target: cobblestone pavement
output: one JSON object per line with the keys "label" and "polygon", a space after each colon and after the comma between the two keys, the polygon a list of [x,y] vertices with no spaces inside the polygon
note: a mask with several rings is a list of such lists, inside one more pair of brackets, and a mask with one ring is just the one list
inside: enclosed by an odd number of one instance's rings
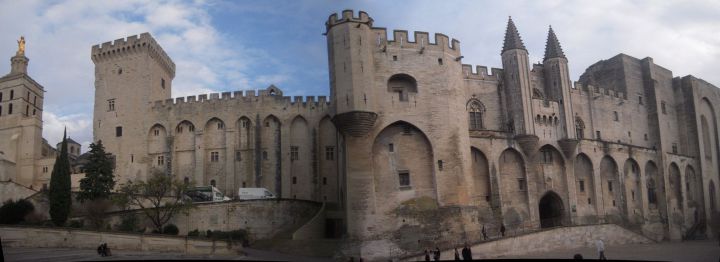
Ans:
{"label": "cobblestone pavement", "polygon": [[[697,261],[718,261],[720,258],[720,247],[717,241],[687,241],[685,242],[663,242],[655,244],[637,244],[621,246],[606,246],[605,254],[608,259],[623,260],[639,260],[662,261],[692,262]],[[539,259],[554,258],[561,258],[570,259],[575,254],[579,253],[586,259],[598,259],[597,249],[593,246],[583,248],[564,250],[557,250],[549,252],[535,253],[519,256],[513,256],[501,257],[498,259],[533,258]]]}
{"label": "cobblestone pavement", "polygon": [[275,261],[333,261],[329,259],[295,256],[259,250],[249,249],[244,250],[245,255],[231,256],[191,255],[185,255],[174,253],[169,253],[138,251],[112,250],[114,256],[106,257],[100,257],[95,250],[85,249],[53,248],[15,248],[3,247],[6,262],[17,261],[46,261],[50,262],[96,260],[104,261],[123,260],[227,260],[252,260]]}

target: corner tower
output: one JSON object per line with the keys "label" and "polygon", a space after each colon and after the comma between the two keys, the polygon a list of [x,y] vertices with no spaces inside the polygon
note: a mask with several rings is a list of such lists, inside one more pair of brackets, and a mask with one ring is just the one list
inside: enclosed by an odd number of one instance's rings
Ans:
{"label": "corner tower", "polygon": [[524,45],[513,20],[509,17],[503,47],[501,54],[503,67],[503,87],[507,103],[508,111],[506,120],[509,128],[519,135],[528,134],[534,134],[534,127],[531,123],[533,114],[532,110],[529,71],[529,65],[528,52]]}
{"label": "corner tower", "polygon": [[374,71],[372,50],[371,46],[374,45],[373,34],[371,29],[373,21],[366,12],[360,11],[357,17],[353,17],[353,10],[344,10],[340,18],[335,14],[331,14],[326,24],[326,32],[328,48],[329,70],[332,105],[332,109],[335,114],[333,121],[340,131],[348,135],[357,137],[364,136],[374,126],[377,116],[373,104],[375,95],[372,84],[375,75]]}
{"label": "corner tower", "polygon": [[172,81],[175,75],[175,64],[149,33],[144,33],[139,36],[131,36],[126,39],[120,39],[92,47],[91,58],[95,65],[95,99],[93,121],[93,141],[102,140],[107,151],[115,155],[116,167],[115,171],[121,182],[145,177],[148,160],[142,158],[147,152],[145,140],[148,132],[145,127],[153,124],[148,124],[145,113],[149,108],[151,102],[171,98]]}
{"label": "corner tower", "polygon": [[560,115],[564,127],[565,137],[571,139],[576,137],[575,132],[572,132],[574,125],[572,109],[572,103],[570,103],[570,93],[571,83],[569,74],[568,61],[556,36],[551,26],[549,29],[543,63],[545,84],[545,92],[549,99],[556,101],[560,104],[561,108]]}

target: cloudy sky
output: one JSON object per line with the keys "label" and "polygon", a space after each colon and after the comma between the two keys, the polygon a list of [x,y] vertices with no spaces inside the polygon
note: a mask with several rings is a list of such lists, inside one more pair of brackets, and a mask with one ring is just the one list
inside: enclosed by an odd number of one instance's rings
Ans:
{"label": "cloudy sky", "polygon": [[531,62],[542,61],[548,25],[552,25],[569,60],[574,81],[592,63],[623,53],[639,58],[653,57],[655,63],[670,69],[677,76],[692,74],[720,87],[720,1],[631,1],[619,0],[585,1],[453,1],[449,4],[444,1],[181,1],[68,1],[0,0],[0,59],[0,75],[10,71],[9,59],[17,49],[16,40],[23,34],[26,39],[30,75],[45,87],[44,136],[52,145],[61,139],[63,126],[67,126],[69,135],[83,144],[85,150],[92,139],[92,114],[94,91],[93,65],[90,56],[91,45],[150,31],[178,66],[173,85],[173,97],[224,91],[260,89],[274,83],[289,95],[328,95],[327,53],[324,33],[324,23],[329,14],[348,9],[367,11],[374,20],[377,27],[444,34],[460,40],[464,63],[500,68],[500,53],[507,17],[512,16],[531,55]]}

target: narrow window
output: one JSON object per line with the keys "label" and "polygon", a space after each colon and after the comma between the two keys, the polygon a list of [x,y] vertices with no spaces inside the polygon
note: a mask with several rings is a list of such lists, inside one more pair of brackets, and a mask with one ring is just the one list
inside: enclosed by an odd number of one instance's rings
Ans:
{"label": "narrow window", "polygon": [[108,111],[115,111],[115,99],[109,99],[108,102]]}
{"label": "narrow window", "polygon": [[34,96],[33,99],[33,105],[36,105],[37,96]]}
{"label": "narrow window", "polygon": [[297,146],[291,146],[290,155],[291,153],[291,161],[298,160],[299,156],[298,152],[299,147]]}
{"label": "narrow window", "polygon": [[219,162],[219,152],[215,151],[212,151],[210,157],[211,155],[211,162]]}
{"label": "narrow window", "polygon": [[135,162],[134,161],[134,156],[135,155],[131,154],[131,163]]}
{"label": "narrow window", "polygon": [[8,115],[11,115],[13,112],[13,104],[11,103],[9,104]]}
{"label": "narrow window", "polygon": [[165,88],[165,79],[163,78],[161,78],[161,86],[164,90]]}
{"label": "narrow window", "polygon": [[33,109],[33,115],[36,115],[36,109]]}
{"label": "narrow window", "polygon": [[242,187],[245,188],[246,186],[246,182],[242,182]]}
{"label": "narrow window", "polygon": [[28,91],[26,95],[26,101],[29,101],[30,96],[30,92]]}
{"label": "narrow window", "polygon": [[26,105],[26,109],[25,116],[28,116],[29,114],[29,105]]}
{"label": "narrow window", "polygon": [[596,131],[596,139],[601,140],[601,132],[600,131]]}
{"label": "narrow window", "polygon": [[159,129],[155,129],[154,132],[154,136],[159,136]]}
{"label": "narrow window", "polygon": [[224,128],[224,123],[222,122],[218,122],[217,125],[218,130],[220,130]]}
{"label": "narrow window", "polygon": [[266,127],[269,127],[270,126],[269,121],[266,121],[265,124]]}
{"label": "narrow window", "polygon": [[661,101],[661,108],[662,114],[666,114],[666,105],[664,101]]}
{"label": "narrow window", "polygon": [[522,179],[518,179],[518,187],[519,191],[524,191],[526,190],[525,183],[525,179],[521,178]]}
{"label": "narrow window", "polygon": [[1,102],[3,97],[3,93],[1,91],[0,93],[0,102]]}
{"label": "narrow window", "polygon": [[2,116],[2,107],[0,104],[0,116]]}
{"label": "narrow window", "polygon": [[295,176],[293,176],[292,181],[293,184],[297,184],[297,177]]}
{"label": "narrow window", "polygon": [[327,185],[327,177],[323,177],[323,185]]}
{"label": "narrow window", "polygon": [[389,152],[394,152],[394,145],[395,144],[391,143],[389,145],[388,143],[388,148]]}
{"label": "narrow window", "polygon": [[236,153],[235,155],[235,159],[236,161],[240,161],[242,160],[242,156],[240,155],[242,155],[240,150],[239,150],[234,153]]}
{"label": "narrow window", "polygon": [[543,159],[544,163],[549,164],[553,162],[552,153],[552,151],[547,149],[543,149],[542,151],[543,155]]}
{"label": "narrow window", "polygon": [[405,188],[410,187],[410,179],[409,172],[407,171],[399,171],[398,176],[399,180],[399,184],[401,188]]}
{"label": "narrow window", "polygon": [[619,121],[619,115],[617,111],[614,111],[613,113],[614,117],[614,121]]}
{"label": "narrow window", "polygon": [[635,194],[634,190],[631,190],[631,194],[632,200],[635,200]]}
{"label": "narrow window", "polygon": [[333,146],[327,146],[326,149],[326,160],[334,161],[334,155],[335,147]]}
{"label": "narrow window", "polygon": [[438,167],[439,171],[442,171],[443,169],[443,160],[439,160],[437,161],[438,163]]}
{"label": "narrow window", "polygon": [[643,105],[643,97],[641,96],[638,97],[639,101],[639,104],[642,105]]}
{"label": "narrow window", "polygon": [[588,204],[592,204],[591,198],[588,198],[587,200]]}
{"label": "narrow window", "polygon": [[121,126],[117,126],[116,129],[116,137],[121,137],[122,135],[122,128]]}
{"label": "narrow window", "polygon": [[439,65],[443,65],[443,59],[442,58],[438,58],[438,63]]}
{"label": "narrow window", "polygon": [[397,56],[395,55],[391,58],[393,58],[393,61],[397,61]]}
{"label": "narrow window", "polygon": [[192,132],[194,131],[194,126],[192,125],[190,125],[188,129],[191,133]]}
{"label": "narrow window", "polygon": [[268,160],[268,156],[267,151],[263,151],[262,155],[264,160]]}
{"label": "narrow window", "polygon": [[608,191],[611,192],[613,191],[612,182],[613,181],[609,181],[607,182],[608,186]]}
{"label": "narrow window", "polygon": [[612,204],[614,208],[616,205],[616,201],[614,200],[612,200]]}
{"label": "narrow window", "polygon": [[14,98],[14,90],[11,90],[10,93],[10,100],[13,100]]}
{"label": "narrow window", "polygon": [[672,153],[673,153],[677,154],[678,152],[678,148],[677,143],[672,143]]}
{"label": "narrow window", "polygon": [[157,159],[157,166],[163,166],[164,164],[164,156],[158,156]]}
{"label": "narrow window", "polygon": [[580,192],[585,192],[585,187],[584,182],[585,181],[581,180],[579,182],[579,188]]}

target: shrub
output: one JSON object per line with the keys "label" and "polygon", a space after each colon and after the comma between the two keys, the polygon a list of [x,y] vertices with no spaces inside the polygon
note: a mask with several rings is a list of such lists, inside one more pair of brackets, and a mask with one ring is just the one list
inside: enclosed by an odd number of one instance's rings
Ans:
{"label": "shrub", "polygon": [[117,224],[116,227],[117,230],[127,232],[131,232],[136,231],[137,223],[138,223],[137,218],[134,214],[126,214],[121,217],[121,221],[120,224]]}
{"label": "shrub", "polygon": [[172,224],[167,224],[169,225],[164,226],[163,231],[162,233],[168,235],[178,235],[179,231],[178,227],[176,225]]}
{"label": "shrub", "polygon": [[22,199],[17,201],[9,200],[4,203],[0,208],[0,224],[17,224],[24,221],[26,216],[34,211],[34,205],[26,199]]}
{"label": "shrub", "polygon": [[239,241],[243,241],[247,239],[247,231],[242,229],[238,229],[240,230],[235,230],[226,232],[222,231],[212,231],[208,230],[209,234],[208,233],[208,238],[210,238],[214,240],[218,240]]}
{"label": "shrub", "polygon": [[186,236],[193,237],[198,237],[199,235],[199,230],[197,229],[194,230],[187,233],[189,234]]}
{"label": "shrub", "polygon": [[72,228],[82,228],[84,225],[84,221],[82,220],[71,220],[68,226]]}

